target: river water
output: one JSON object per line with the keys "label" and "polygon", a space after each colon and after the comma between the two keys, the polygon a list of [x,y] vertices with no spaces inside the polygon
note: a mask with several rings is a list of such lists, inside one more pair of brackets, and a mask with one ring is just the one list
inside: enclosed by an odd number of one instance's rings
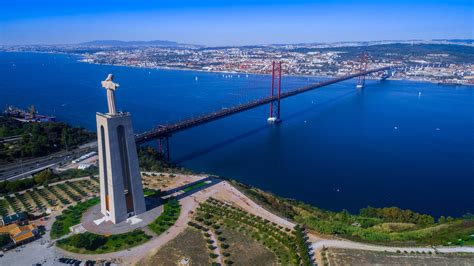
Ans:
{"label": "river water", "polygon": [[[440,86],[435,84],[403,81],[368,81],[365,90],[355,90],[355,81],[351,80],[283,100],[281,112],[283,122],[278,125],[267,125],[268,105],[175,134],[171,139],[171,154],[173,161],[191,169],[236,179],[283,196],[298,199],[322,208],[334,210],[346,209],[352,212],[369,205],[374,207],[397,206],[431,214],[457,216],[474,211],[474,89],[469,87]],[[132,113],[135,132],[141,132],[160,124],[165,124],[269,95],[270,76],[237,74],[227,77],[219,73],[149,69],[79,63],[77,57],[64,55],[23,53],[0,53],[0,105],[10,104],[24,108],[34,104],[41,114],[54,114],[59,120],[95,130],[95,112],[106,112],[106,92],[99,85],[108,73],[114,73],[115,79],[121,86],[116,93],[118,109]],[[290,90],[321,80],[316,78],[283,76],[282,90]]]}

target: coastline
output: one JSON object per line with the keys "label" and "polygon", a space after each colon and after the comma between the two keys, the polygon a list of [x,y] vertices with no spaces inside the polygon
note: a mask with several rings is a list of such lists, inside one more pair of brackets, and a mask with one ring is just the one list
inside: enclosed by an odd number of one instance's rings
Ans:
{"label": "coastline", "polygon": [[[78,62],[83,63],[97,65],[115,66],[124,67],[138,68],[142,69],[161,70],[185,71],[194,72],[198,72],[221,74],[249,75],[260,76],[271,76],[271,74],[263,73],[259,73],[239,71],[212,71],[199,69],[187,68],[170,67],[162,66],[152,67],[131,65],[117,64],[106,64],[91,62],[84,61],[79,59]],[[434,80],[414,79],[391,78],[387,78],[386,80],[395,81],[413,82],[420,83],[427,83],[436,84],[440,86],[457,87],[463,86],[468,87],[474,87],[474,84],[463,83],[457,84],[442,84],[438,81]],[[292,74],[286,74],[286,76],[306,78],[329,79],[337,78],[340,76],[324,76],[314,75]],[[380,80],[380,79],[372,77],[366,77],[366,80]],[[73,54],[80,57],[83,55]]]}
{"label": "coastline", "polygon": [[[199,72],[221,74],[251,75],[258,76],[270,76],[270,73],[260,73],[240,71],[220,71],[214,70],[212,71],[199,69],[187,68],[173,67],[161,66],[153,67],[132,65],[120,64],[109,64],[90,62],[83,60],[87,57],[83,54],[60,52],[53,52],[31,51],[1,51],[7,53],[27,53],[50,54],[55,54],[71,56],[75,56],[80,57],[75,61],[82,63],[97,65],[125,67],[156,70],[167,70],[180,71]],[[453,87],[460,87],[464,86],[470,88],[474,88],[474,84],[465,83],[453,84],[443,84],[436,80],[416,79],[412,79],[396,78],[388,78],[385,80],[396,81],[412,82],[421,83],[427,83],[436,84],[440,86]],[[329,79],[337,78],[340,76],[325,76],[315,75],[293,74],[286,74],[286,76],[306,78]],[[367,80],[381,80],[376,78],[372,77],[366,77]]]}

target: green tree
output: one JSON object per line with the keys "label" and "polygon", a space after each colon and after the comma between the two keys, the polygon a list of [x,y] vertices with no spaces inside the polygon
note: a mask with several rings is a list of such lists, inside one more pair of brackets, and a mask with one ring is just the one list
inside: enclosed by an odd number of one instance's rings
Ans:
{"label": "green tree", "polygon": [[69,239],[69,244],[77,248],[83,248],[89,250],[95,250],[102,246],[107,242],[107,238],[103,236],[94,234],[87,232],[86,233],[73,235]]}
{"label": "green tree", "polygon": [[47,183],[47,181],[52,179],[56,176],[55,175],[50,169],[47,169],[35,175],[34,176],[34,180],[36,184],[43,184]]}
{"label": "green tree", "polygon": [[440,216],[438,220],[438,222],[439,224],[444,223],[446,222],[446,218],[444,216]]}
{"label": "green tree", "polygon": [[0,234],[0,247],[2,247],[10,243],[11,241],[11,239],[9,235],[7,234]]}

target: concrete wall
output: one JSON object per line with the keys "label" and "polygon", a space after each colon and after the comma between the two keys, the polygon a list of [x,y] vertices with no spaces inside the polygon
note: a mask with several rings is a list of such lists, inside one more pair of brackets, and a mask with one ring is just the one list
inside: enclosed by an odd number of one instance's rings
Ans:
{"label": "concrete wall", "polygon": [[[128,217],[124,191],[124,176],[117,129],[120,125],[124,127],[126,149],[129,166],[128,168],[131,182],[131,192],[133,197],[134,215],[140,214],[146,211],[140,172],[139,167],[135,141],[131,120],[131,116],[127,113],[121,113],[114,115],[96,113],[97,124],[99,157],[101,212],[105,215],[109,214],[111,222],[118,223],[123,221]],[[108,190],[109,210],[106,210],[106,192]],[[102,135],[102,126],[104,134]]]}

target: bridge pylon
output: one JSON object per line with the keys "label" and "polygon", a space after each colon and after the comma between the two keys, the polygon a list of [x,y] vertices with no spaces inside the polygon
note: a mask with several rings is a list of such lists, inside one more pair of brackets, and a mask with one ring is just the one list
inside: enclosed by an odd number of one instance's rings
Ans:
{"label": "bridge pylon", "polygon": [[[368,63],[369,56],[367,52],[364,52],[364,53],[360,55],[360,59],[359,72],[365,72],[367,71]],[[356,88],[360,89],[364,88],[365,84],[366,75],[362,75],[358,77]]]}
{"label": "bridge pylon", "polygon": [[[282,65],[281,61],[277,63],[277,62],[273,61],[272,64],[272,75],[271,94],[272,100],[270,103],[270,112],[269,117],[267,120],[268,123],[273,124],[281,122],[280,116],[281,82],[281,65]],[[275,94],[275,89],[277,89],[277,91]]]}
{"label": "bridge pylon", "polygon": [[169,138],[171,136],[167,135],[157,139],[157,147],[158,153],[161,159],[165,160],[166,162],[170,162],[170,157]]}

